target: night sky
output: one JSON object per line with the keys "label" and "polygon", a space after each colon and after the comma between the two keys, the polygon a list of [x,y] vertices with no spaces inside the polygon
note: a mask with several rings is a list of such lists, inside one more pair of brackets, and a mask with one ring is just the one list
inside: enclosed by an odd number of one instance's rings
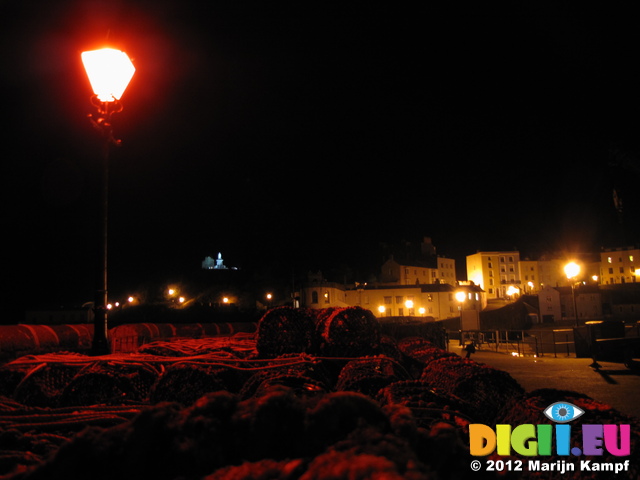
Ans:
{"label": "night sky", "polygon": [[[637,242],[640,162],[640,32],[631,13],[512,6],[510,10],[469,10],[346,2],[338,6],[307,2],[95,1],[4,1],[0,1],[3,115],[4,253],[5,279],[15,287],[3,294],[19,311],[36,303],[66,304],[91,300],[93,289],[99,140],[88,122],[90,89],[80,61],[80,52],[108,43],[132,56],[137,71],[122,100],[125,109],[113,119],[115,134],[124,144],[111,152],[109,255],[111,289],[123,291],[145,281],[197,269],[204,257],[222,252],[227,265],[285,275],[346,265],[363,272],[380,264],[379,243],[431,237],[439,253],[464,264],[464,257],[477,251],[518,248],[525,257],[549,251],[582,252]],[[620,219],[611,197],[615,187],[625,204]]]}

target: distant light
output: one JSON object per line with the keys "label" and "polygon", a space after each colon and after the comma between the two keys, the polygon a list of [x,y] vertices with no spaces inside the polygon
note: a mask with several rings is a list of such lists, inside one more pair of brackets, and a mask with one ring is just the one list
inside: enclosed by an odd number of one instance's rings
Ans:
{"label": "distant light", "polygon": [[134,298],[133,296],[129,296],[127,300],[129,303],[133,303],[135,299]]}
{"label": "distant light", "polygon": [[378,312],[382,314],[385,313],[386,309],[386,307],[382,305],[381,304],[378,308]]}
{"label": "distant light", "polygon": [[419,310],[419,313],[422,315],[424,315],[426,312],[425,308],[423,307],[422,306]]}
{"label": "distant light", "polygon": [[223,303],[229,303],[229,299],[228,297],[224,297],[223,299]]}
{"label": "distant light", "polygon": [[121,51],[109,48],[104,48],[98,50],[83,52],[81,56],[83,63],[94,93],[101,102],[112,102],[120,99],[134,74],[135,68],[126,53]]}
{"label": "distant light", "polygon": [[414,307],[414,302],[410,300],[408,300],[405,302],[405,306],[410,309]]}
{"label": "distant light", "polygon": [[577,263],[573,262],[570,262],[564,266],[564,271],[568,279],[571,279],[577,277],[580,272],[580,267]]}
{"label": "distant light", "polygon": [[455,297],[457,301],[461,303],[465,301],[466,297],[466,296],[465,292],[461,291],[459,291],[455,293]]}

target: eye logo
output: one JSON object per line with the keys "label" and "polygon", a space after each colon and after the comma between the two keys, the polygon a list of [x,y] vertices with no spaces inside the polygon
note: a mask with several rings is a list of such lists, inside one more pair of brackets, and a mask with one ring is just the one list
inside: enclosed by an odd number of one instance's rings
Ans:
{"label": "eye logo", "polygon": [[578,418],[585,413],[582,409],[568,402],[556,402],[547,407],[544,411],[545,416],[551,420],[558,423],[564,423],[572,421]]}

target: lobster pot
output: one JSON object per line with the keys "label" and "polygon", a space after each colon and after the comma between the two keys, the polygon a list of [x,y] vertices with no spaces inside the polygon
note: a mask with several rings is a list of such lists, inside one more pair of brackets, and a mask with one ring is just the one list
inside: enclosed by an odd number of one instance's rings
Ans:
{"label": "lobster pot", "polygon": [[266,312],[260,320],[258,326],[256,344],[256,349],[261,357],[270,358],[290,353],[304,353],[309,352],[315,327],[314,318],[309,309],[299,309],[283,306],[285,307],[277,307]]}
{"label": "lobster pot", "polygon": [[375,398],[382,406],[398,404],[410,408],[414,416],[420,425],[426,427],[437,421],[446,421],[457,424],[470,422],[469,412],[471,408],[468,402],[453,395],[435,390],[426,382],[417,380],[404,380],[389,384],[380,390]]}
{"label": "lobster pot", "polygon": [[155,404],[165,401],[179,403],[186,406],[191,405],[207,393],[225,390],[235,392],[242,386],[243,379],[237,369],[218,365],[211,365],[186,362],[174,364],[167,369],[152,387],[149,397],[150,403]]}
{"label": "lobster pot", "polygon": [[386,357],[367,357],[350,361],[343,367],[338,378],[335,389],[338,391],[354,391],[374,398],[380,390],[391,383],[402,380],[407,380],[408,375],[398,363]]}
{"label": "lobster pot", "polygon": [[21,404],[34,407],[39,407],[54,408],[59,406],[63,392],[66,387],[85,365],[71,363],[67,364],[63,363],[42,363],[32,368],[31,370],[16,387],[13,398]]}
{"label": "lobster pot", "polygon": [[506,372],[495,369],[487,365],[456,356],[444,357],[431,361],[425,368],[420,379],[435,388],[464,399],[471,405],[472,409],[469,413],[476,421],[488,424],[493,421],[503,406],[511,404],[525,392],[516,380]]}
{"label": "lobster pot", "polygon": [[317,316],[314,342],[316,353],[321,356],[344,357],[358,357],[379,354],[381,335],[378,321],[371,311],[358,307],[334,308],[330,312],[320,311]]}
{"label": "lobster pot", "polygon": [[77,374],[65,388],[60,399],[63,406],[93,405],[100,404],[125,404],[129,401],[138,402],[147,400],[151,388],[158,376],[158,372],[151,366],[144,364],[126,364],[103,362],[96,362],[85,367]]}
{"label": "lobster pot", "polygon": [[455,353],[447,351],[435,345],[431,342],[418,337],[409,337],[403,339],[398,342],[398,348],[407,355],[425,364],[443,357],[448,357],[457,356]]}
{"label": "lobster pot", "polygon": [[29,372],[33,370],[34,366],[33,364],[14,364],[10,363],[0,367],[0,396],[12,397],[16,388]]}
{"label": "lobster pot", "polygon": [[299,393],[306,394],[314,394],[329,391],[333,385],[331,374],[321,363],[295,362],[296,357],[290,356],[278,357],[278,361],[287,361],[287,363],[279,364],[275,361],[270,368],[259,369],[253,372],[241,388],[240,396],[243,400],[258,396],[271,386],[276,385],[288,386]]}
{"label": "lobster pot", "polygon": [[[496,423],[507,423],[512,425],[527,424],[554,423],[545,416],[544,411],[552,404],[558,402],[568,402],[583,410],[584,414],[572,421],[570,448],[583,448],[583,441],[582,424],[597,424],[630,425],[630,441],[631,449],[630,456],[618,457],[611,455],[605,448],[602,456],[597,457],[597,462],[622,462],[629,459],[629,470],[624,472],[624,476],[615,476],[610,472],[612,478],[640,478],[640,419],[626,415],[601,402],[596,401],[584,394],[573,391],[553,389],[538,389],[524,394],[514,403],[503,409],[496,420]],[[585,472],[578,470],[574,472],[565,472],[563,476],[558,472],[548,472],[544,477],[556,480],[567,479],[582,479]],[[554,453],[546,461],[553,462],[567,459]]]}

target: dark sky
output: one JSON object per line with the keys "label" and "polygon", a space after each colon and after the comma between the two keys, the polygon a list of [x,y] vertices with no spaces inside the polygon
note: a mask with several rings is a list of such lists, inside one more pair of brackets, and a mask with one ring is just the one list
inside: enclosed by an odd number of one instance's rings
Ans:
{"label": "dark sky", "polygon": [[[111,152],[109,253],[112,290],[130,288],[137,282],[198,268],[204,257],[222,251],[227,265],[298,272],[345,263],[358,268],[379,263],[378,243],[431,236],[439,252],[461,262],[474,251],[515,248],[532,257],[547,250],[588,251],[637,241],[638,225],[640,34],[629,12],[523,8],[459,11],[433,7],[381,6],[374,2],[326,6],[312,2],[72,1],[0,1],[3,105],[4,235],[9,238],[4,264],[19,293],[4,292],[21,303],[39,299],[67,304],[92,296],[95,248],[96,178],[99,167],[99,141],[88,122],[90,89],[80,62],[80,52],[108,42],[133,57],[137,72],[123,98],[124,110],[113,119],[115,134],[124,144]],[[625,202],[621,227],[611,197],[616,187]]]}

